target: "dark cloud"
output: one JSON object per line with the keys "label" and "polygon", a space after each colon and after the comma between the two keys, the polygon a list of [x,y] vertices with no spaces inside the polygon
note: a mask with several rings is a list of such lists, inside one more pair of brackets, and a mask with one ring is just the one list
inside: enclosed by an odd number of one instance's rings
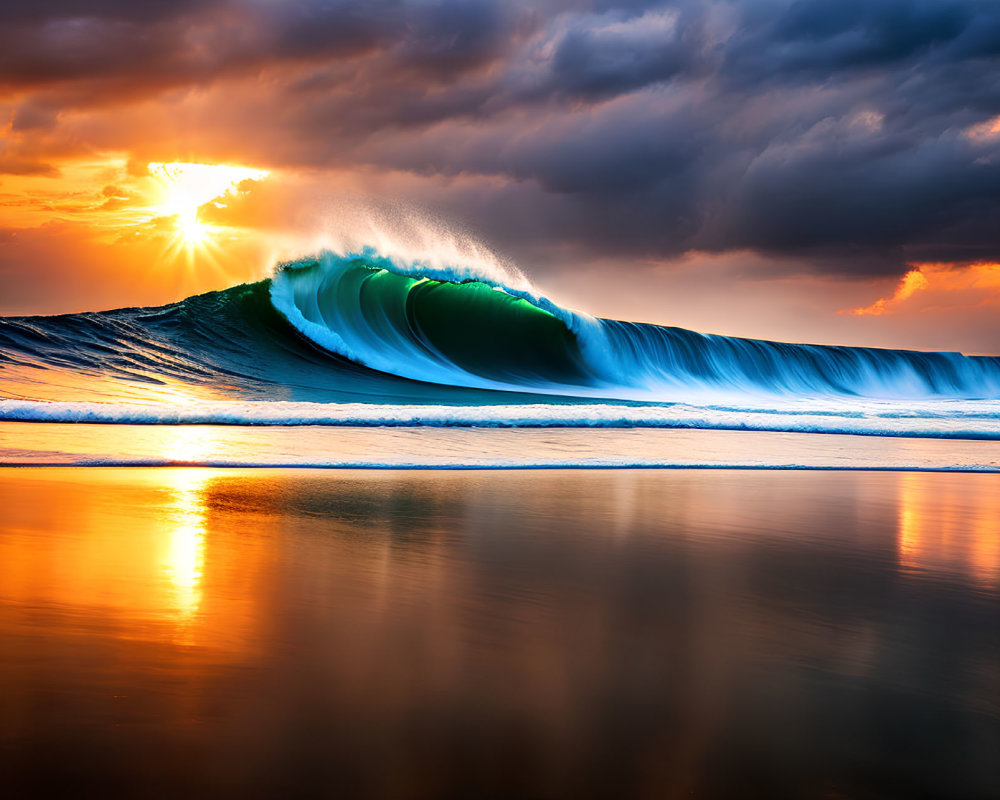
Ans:
{"label": "dark cloud", "polygon": [[920,59],[931,59],[963,36],[969,28],[981,24],[981,17],[989,15],[989,8],[976,9],[974,3],[944,2],[937,0],[796,0],[764,21],[750,27],[727,48],[725,70],[728,77],[745,85],[763,80],[774,80],[783,83],[793,80],[825,80],[868,69],[878,69]]}
{"label": "dark cloud", "polygon": [[524,55],[537,65],[534,70],[512,71],[521,82],[520,99],[556,96],[573,99],[599,100],[667,81],[698,69],[700,60],[700,42],[696,30],[698,18],[684,18],[678,8],[643,9],[637,14],[621,9],[557,19],[546,36]]}
{"label": "dark cloud", "polygon": [[6,0],[0,8],[0,22],[7,24],[18,23],[46,24],[54,20],[78,18],[92,18],[110,20],[125,20],[148,21],[166,18],[174,18],[204,4],[204,0],[144,0],[138,3],[131,0],[60,0]]}
{"label": "dark cloud", "polygon": [[390,54],[396,68],[416,67],[446,73],[466,69],[498,54],[510,31],[508,5],[498,0],[318,0],[311,2],[265,0],[243,3],[223,0],[171,3],[108,2],[77,2],[5,5],[0,11],[0,83],[14,86],[76,83],[110,75],[140,85],[197,82],[239,72],[248,73],[288,61],[334,61],[355,58],[377,50],[379,55]]}
{"label": "dark cloud", "polygon": [[566,247],[601,255],[666,257],[691,249],[714,251],[749,249],[842,274],[897,271],[907,259],[1000,258],[1000,133],[983,124],[1000,114],[1000,4],[989,0],[785,0],[630,2],[458,0],[386,0],[127,3],[126,2],[5,3],[0,12],[0,83],[16,110],[5,136],[6,171],[42,169],[74,148],[137,151],[123,127],[91,120],[87,128],[65,126],[65,115],[127,107],[155,98],[176,106],[175,130],[140,145],[159,148],[172,135],[193,155],[219,153],[271,166],[400,171],[436,181],[435,202],[456,211],[505,247]]}

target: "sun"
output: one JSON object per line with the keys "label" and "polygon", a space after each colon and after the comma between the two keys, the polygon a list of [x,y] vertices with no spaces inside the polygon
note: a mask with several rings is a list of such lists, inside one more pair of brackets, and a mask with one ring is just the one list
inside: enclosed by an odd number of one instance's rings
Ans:
{"label": "sun", "polygon": [[199,219],[199,210],[207,203],[223,199],[226,194],[235,190],[240,182],[250,179],[259,180],[268,175],[267,170],[255,169],[241,166],[179,162],[151,162],[146,166],[158,185],[161,199],[157,209],[163,216],[175,218],[175,246],[185,245],[190,255],[194,248],[209,245],[217,232],[215,228]]}
{"label": "sun", "polygon": [[197,208],[190,213],[178,214],[177,225],[177,230],[186,245],[200,245],[210,238],[211,234],[209,226],[198,219],[197,214]]}

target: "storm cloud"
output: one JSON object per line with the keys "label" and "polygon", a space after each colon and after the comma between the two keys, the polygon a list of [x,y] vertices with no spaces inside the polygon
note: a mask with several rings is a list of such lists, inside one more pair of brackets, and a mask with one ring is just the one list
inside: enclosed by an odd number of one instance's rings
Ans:
{"label": "storm cloud", "polygon": [[[1000,258],[1000,4],[987,0],[748,0],[744,2],[503,2],[487,0],[380,0],[333,2],[14,2],[0,7],[0,107],[9,115],[0,142],[0,173],[49,174],[63,160],[98,151],[123,151],[157,160],[203,157],[238,160],[269,168],[361,170],[425,180],[435,204],[465,218],[503,248],[557,248],[603,257],[667,258],[689,251],[752,251],[829,274],[877,275],[900,272],[913,260],[964,262]],[[151,113],[150,100],[169,112]]]}

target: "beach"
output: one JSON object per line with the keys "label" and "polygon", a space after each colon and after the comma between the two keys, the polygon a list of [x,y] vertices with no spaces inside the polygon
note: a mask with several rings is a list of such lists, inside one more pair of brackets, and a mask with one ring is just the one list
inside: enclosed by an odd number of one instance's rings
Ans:
{"label": "beach", "polygon": [[995,797],[1000,789],[1000,663],[1000,478],[995,474],[725,470],[360,470],[61,467],[0,467],[0,682],[0,765],[11,796],[273,797],[277,796],[424,797]]}

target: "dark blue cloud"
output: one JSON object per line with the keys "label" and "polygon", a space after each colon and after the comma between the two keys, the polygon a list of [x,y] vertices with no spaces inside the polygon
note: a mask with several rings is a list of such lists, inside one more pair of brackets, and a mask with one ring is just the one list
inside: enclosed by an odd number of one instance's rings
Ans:
{"label": "dark blue cloud", "polygon": [[727,78],[744,86],[762,81],[773,81],[780,84],[792,81],[821,81],[842,79],[860,71],[897,68],[920,60],[949,59],[947,50],[973,29],[998,16],[995,10],[981,4],[924,0],[797,0],[764,19],[755,19],[728,44],[723,72]]}
{"label": "dark blue cloud", "polygon": [[678,30],[678,16],[666,10],[658,14],[654,13],[630,18],[614,13],[575,20],[558,40],[551,59],[550,84],[553,89],[570,96],[598,99],[634,90],[647,85],[670,80],[692,66],[695,60],[689,52]]}

